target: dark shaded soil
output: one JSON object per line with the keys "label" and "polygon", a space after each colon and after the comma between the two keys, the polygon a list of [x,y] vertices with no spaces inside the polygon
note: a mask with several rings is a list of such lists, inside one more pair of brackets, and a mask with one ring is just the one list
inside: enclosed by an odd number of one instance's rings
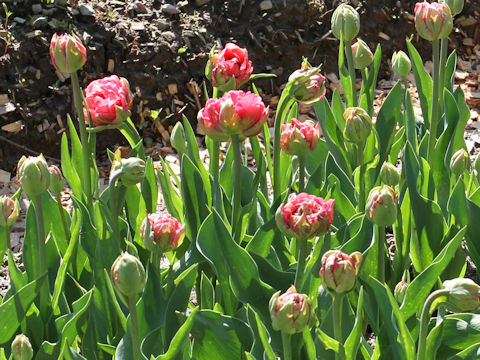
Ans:
{"label": "dark shaded soil", "polygon": [[[261,11],[261,1],[247,0],[224,1],[216,0],[169,1],[179,12],[172,15],[161,10],[166,2],[157,0],[142,0],[126,2],[114,0],[61,4],[25,0],[17,2],[7,1],[6,5],[13,14],[9,17],[8,31],[5,27],[0,37],[11,41],[0,61],[0,94],[6,94],[13,105],[12,111],[0,115],[0,128],[19,120],[23,129],[16,131],[0,130],[0,168],[11,172],[25,150],[14,146],[12,142],[59,159],[59,141],[67,125],[66,114],[72,112],[71,95],[68,79],[59,79],[50,62],[48,51],[50,39],[54,32],[75,31],[88,47],[88,62],[79,75],[84,86],[91,80],[115,73],[128,79],[135,97],[132,119],[148,143],[155,142],[168,146],[168,129],[184,114],[194,123],[198,107],[203,105],[202,87],[204,68],[211,47],[215,44],[219,47],[231,40],[248,49],[256,73],[273,72],[278,78],[258,80],[256,84],[264,95],[277,96],[290,73],[300,66],[303,55],[314,65],[323,64],[324,73],[336,72],[338,41],[330,35],[330,17],[339,1],[303,0],[271,0],[271,9]],[[360,35],[373,48],[380,42],[383,52],[382,76],[389,76],[388,60],[395,49],[405,49],[405,39],[415,33],[412,16],[414,1],[380,1],[351,1],[360,11],[362,27]],[[461,43],[470,36],[476,44],[479,36],[480,3],[467,0],[462,16],[472,21],[452,34],[450,43],[462,54],[469,50]],[[124,141],[115,131],[98,137],[99,149]],[[414,43],[427,60],[430,50],[428,42],[414,38]],[[152,119],[150,110],[161,110],[157,119]],[[5,42],[0,40],[0,57]],[[6,15],[0,10],[4,24]]]}

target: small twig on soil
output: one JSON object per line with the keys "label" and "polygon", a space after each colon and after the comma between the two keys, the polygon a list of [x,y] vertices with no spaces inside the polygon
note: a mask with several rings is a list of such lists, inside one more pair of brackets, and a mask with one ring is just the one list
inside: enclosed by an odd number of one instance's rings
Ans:
{"label": "small twig on soil", "polygon": [[[12,141],[0,135],[0,141],[2,141],[8,144],[18,148],[24,151],[32,154],[37,156],[41,154],[40,153],[25,146]],[[60,159],[55,158],[47,155],[44,155],[45,158],[51,161],[55,161],[53,162],[59,163],[61,162]]]}

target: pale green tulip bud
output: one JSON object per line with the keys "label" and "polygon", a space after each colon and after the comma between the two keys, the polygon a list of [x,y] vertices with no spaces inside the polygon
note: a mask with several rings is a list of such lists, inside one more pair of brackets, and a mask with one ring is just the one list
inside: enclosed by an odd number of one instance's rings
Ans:
{"label": "pale green tulip bud", "polygon": [[394,73],[403,78],[407,76],[411,69],[411,62],[407,54],[401,50],[393,53],[392,60],[392,68],[394,72]]}
{"label": "pale green tulip bud", "polygon": [[126,187],[130,187],[135,185],[143,180],[145,173],[145,163],[142,159],[135,157],[125,158],[121,158],[121,153],[117,150],[114,157],[110,174],[110,183],[118,179],[120,183]]}
{"label": "pale green tulip bud", "polygon": [[35,197],[48,189],[50,184],[50,173],[47,164],[43,155],[36,157],[31,156],[27,157],[23,156],[20,160],[17,166],[17,178],[21,185],[24,192],[30,197]]}
{"label": "pale green tulip bud", "polygon": [[289,334],[293,334],[301,332],[309,325],[313,317],[312,310],[312,302],[306,294],[297,294],[295,286],[292,285],[287,292],[281,295],[279,291],[273,295],[269,302],[269,306],[272,322],[272,326],[274,330],[281,331]]}
{"label": "pale green tulip bud", "polygon": [[368,197],[365,211],[367,218],[375,224],[381,226],[389,226],[395,223],[397,216],[397,200],[396,195],[393,189],[386,185],[382,187],[376,187],[371,190]]}
{"label": "pale green tulip bud", "polygon": [[473,312],[480,308],[480,286],[476,284],[473,280],[465,278],[455,278],[457,279],[448,280],[443,283],[445,289],[449,290],[448,299],[446,303],[446,306],[449,311],[456,312]]}
{"label": "pale green tulip bud", "polygon": [[373,62],[374,56],[372,52],[366,43],[360,39],[356,39],[358,41],[351,46],[352,50],[354,63],[354,67],[361,70],[366,68]]}
{"label": "pale green tulip bud", "polygon": [[122,295],[126,297],[140,293],[143,291],[146,281],[146,277],[144,268],[141,262],[136,257],[125,252],[123,253],[116,259],[111,268],[111,279],[116,290]]}
{"label": "pale green tulip bud", "polygon": [[361,143],[365,141],[371,133],[372,123],[371,119],[367,112],[363,109],[359,107],[352,107],[346,109],[344,113],[345,127],[343,133],[346,140],[353,143]]}
{"label": "pale green tulip bud", "polygon": [[187,152],[187,146],[185,134],[183,126],[181,122],[177,122],[173,129],[171,134],[170,141],[173,147],[181,154],[183,154]]}
{"label": "pale green tulip bud", "polygon": [[382,180],[385,184],[390,186],[394,186],[398,184],[400,180],[400,173],[399,169],[392,164],[388,162],[384,162],[381,168],[380,172],[380,176]]}
{"label": "pale green tulip bud", "polygon": [[5,227],[10,227],[14,224],[18,217],[20,210],[20,205],[18,200],[14,200],[6,196],[0,196],[0,226]]}
{"label": "pale green tulip bud", "polygon": [[406,281],[402,280],[395,286],[394,292],[394,296],[396,300],[399,305],[403,303],[408,288],[408,284]]}
{"label": "pale green tulip bud", "polygon": [[64,181],[63,176],[60,170],[57,166],[53,165],[51,165],[50,167],[49,165],[50,179],[50,190],[55,194],[57,194],[62,193],[60,192],[64,190]]}
{"label": "pale green tulip bud", "polygon": [[349,5],[342,4],[337,7],[332,16],[331,23],[331,28],[334,35],[337,39],[341,39],[343,37],[343,41],[350,41],[354,39],[357,35],[359,31],[360,27],[360,17],[358,13],[354,8]]}
{"label": "pale green tulip bud", "polygon": [[13,360],[32,360],[34,353],[31,344],[27,336],[23,335],[24,334],[20,334],[16,336],[11,345],[11,348]]}
{"label": "pale green tulip bud", "polygon": [[446,3],[449,7],[451,11],[453,16],[455,16],[461,13],[463,9],[464,5],[464,0],[439,0],[440,3]]}
{"label": "pale green tulip bud", "polygon": [[453,174],[458,177],[459,176],[467,169],[470,164],[470,160],[469,155],[463,148],[454,153],[454,154],[451,159],[450,164],[450,169]]}

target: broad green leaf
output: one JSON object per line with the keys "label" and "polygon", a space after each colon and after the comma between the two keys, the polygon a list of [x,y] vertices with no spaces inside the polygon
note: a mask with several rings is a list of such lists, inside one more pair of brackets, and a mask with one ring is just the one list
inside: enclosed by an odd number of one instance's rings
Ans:
{"label": "broad green leaf", "polygon": [[247,325],[242,321],[238,319],[220,314],[220,313],[209,310],[202,310],[197,312],[191,334],[194,340],[192,354],[194,359],[201,360],[213,360],[236,359],[241,359],[243,353],[251,348],[252,344],[251,332]]}
{"label": "broad green leaf", "polygon": [[215,211],[207,217],[202,225],[197,238],[197,246],[199,250],[213,265],[219,278],[222,288],[230,284],[235,294],[240,301],[250,304],[255,310],[261,314],[263,319],[269,319],[268,307],[268,303],[274,292],[272,288],[260,280],[257,266],[247,251],[234,242],[228,230],[219,215]]}
{"label": "broad green leaf", "polygon": [[432,79],[425,69],[422,59],[418,52],[410,41],[407,41],[407,45],[411,60],[417,88],[420,100],[420,102],[425,123],[425,124],[429,129],[430,119],[430,112],[432,100],[433,88],[433,83]]}
{"label": "broad green leaf", "polygon": [[145,170],[145,176],[141,184],[141,194],[145,201],[146,207],[148,213],[154,213],[157,207],[158,189],[152,158],[148,157]]}
{"label": "broad green leaf", "polygon": [[392,354],[394,359],[410,360],[415,358],[415,344],[406,326],[405,322],[406,318],[402,314],[394,297],[386,285],[382,284],[374,278],[370,276],[366,281],[366,283],[370,289],[376,301],[382,318],[385,320],[383,324],[385,331],[388,335],[389,342]]}
{"label": "broad green leaf", "polygon": [[0,323],[0,344],[4,344],[8,342],[15,333],[23,320],[30,306],[37,296],[46,278],[46,274],[43,274],[42,276],[26,285],[20,289],[11,297],[0,305],[0,319],[3,319]]}
{"label": "broad green leaf", "polygon": [[455,255],[456,251],[460,245],[463,238],[466,232],[466,228],[464,227],[448,243],[429,266],[424,269],[409,285],[401,309],[402,314],[405,319],[409,318],[422,308],[425,301],[428,296],[437,282],[440,276]]}
{"label": "broad green leaf", "polygon": [[158,360],[172,360],[176,358],[176,356],[180,350],[183,342],[188,339],[189,334],[194,322],[195,317],[199,309],[197,306],[190,314],[185,322],[183,323],[174,336],[171,341],[167,352],[164,354],[156,358]]}

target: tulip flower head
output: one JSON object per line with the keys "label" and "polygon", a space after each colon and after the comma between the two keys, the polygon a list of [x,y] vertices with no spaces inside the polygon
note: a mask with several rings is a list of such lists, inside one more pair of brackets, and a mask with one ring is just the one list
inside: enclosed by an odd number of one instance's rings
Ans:
{"label": "tulip flower head", "polygon": [[239,136],[240,140],[250,137],[256,136],[261,130],[268,116],[268,107],[265,106],[260,96],[250,92],[238,91],[230,91],[221,98],[207,100],[205,107],[198,112],[198,119],[206,135],[217,141],[230,141],[232,136]]}
{"label": "tulip flower head", "polygon": [[336,38],[340,40],[342,37],[344,41],[350,41],[354,39],[357,35],[359,31],[360,27],[360,17],[358,13],[351,5],[342,4],[337,7],[332,16],[331,21],[331,28],[333,33]]}
{"label": "tulip flower head", "polygon": [[448,5],[444,3],[432,2],[433,3],[423,2],[419,2],[415,4],[415,26],[418,33],[421,37],[429,41],[446,38],[451,32],[453,25],[452,13]]}
{"label": "tulip flower head", "polygon": [[293,334],[301,332],[307,327],[313,318],[311,301],[307,295],[297,293],[295,286],[292,285],[284,294],[280,295],[281,292],[279,291],[273,295],[269,302],[269,306],[272,322],[272,326],[274,330],[281,331],[289,334]]}
{"label": "tulip flower head", "polygon": [[391,187],[385,185],[381,187],[376,187],[371,190],[368,197],[365,211],[367,218],[375,224],[381,226],[390,226],[396,221],[397,215],[397,198],[395,192]]}
{"label": "tulip flower head", "polygon": [[291,155],[303,156],[308,153],[314,151],[320,136],[320,131],[318,123],[308,120],[301,122],[295,118],[291,118],[291,123],[286,124],[282,124],[282,128],[280,140],[280,145],[282,149],[286,154]]}
{"label": "tulip flower head", "polygon": [[17,179],[21,185],[24,192],[30,197],[34,197],[44,191],[48,190],[50,183],[50,174],[47,163],[42,155],[35,157],[30,156],[28,157],[23,156],[20,160],[17,166]]}
{"label": "tulip flower head", "polygon": [[[185,236],[185,225],[182,224],[168,213],[153,213],[147,215],[141,226],[141,235],[146,247],[151,251],[159,250],[162,254],[175,249],[182,244]],[[148,221],[150,226],[149,227],[147,221]]]}
{"label": "tulip flower head", "polygon": [[359,107],[351,107],[346,109],[344,113],[345,127],[343,133],[346,140],[353,143],[361,143],[365,141],[371,133],[372,123],[371,118],[367,112],[363,109]]}
{"label": "tulip flower head", "polygon": [[74,35],[63,34],[59,36],[55,33],[52,38],[50,44],[50,55],[53,66],[61,72],[68,73],[72,73],[82,68],[86,61],[87,54],[86,49],[78,37]]}
{"label": "tulip flower head", "polygon": [[0,226],[5,227],[10,227],[14,224],[17,219],[19,215],[20,209],[20,205],[18,200],[14,200],[6,196],[0,196]]}
{"label": "tulip flower head", "polygon": [[320,272],[320,274],[324,288],[325,288],[332,293],[337,294],[345,294],[351,291],[355,285],[360,264],[362,260],[362,255],[358,252],[348,255],[338,250],[331,250],[326,252],[322,258],[322,266]]}
{"label": "tulip flower head", "polygon": [[33,358],[34,352],[28,337],[22,334],[16,336],[11,345],[11,351],[13,360],[30,360]]}
{"label": "tulip flower head", "polygon": [[372,52],[366,43],[362,39],[358,39],[351,47],[353,55],[354,65],[355,69],[365,69],[373,62],[374,56]]}
{"label": "tulip flower head", "polygon": [[394,73],[403,78],[407,76],[411,69],[411,62],[407,54],[401,50],[393,53],[392,58],[392,68],[394,72]]}
{"label": "tulip flower head", "polygon": [[111,268],[111,277],[113,285],[120,295],[126,297],[137,294],[143,291],[146,281],[146,277],[144,268],[141,262],[136,257],[125,252],[123,253],[116,259]]}
{"label": "tulip flower head", "polygon": [[394,186],[398,184],[400,180],[401,175],[399,169],[394,165],[388,162],[384,162],[381,168],[380,173],[380,177],[385,184],[390,186]]}
{"label": "tulip flower head", "polygon": [[449,290],[448,298],[446,304],[447,310],[454,312],[472,312],[478,310],[480,307],[480,286],[470,279],[464,278],[458,278],[445,281],[443,283],[445,289]]}
{"label": "tulip flower head", "polygon": [[110,172],[110,184],[116,180],[118,180],[124,187],[130,187],[135,185],[139,183],[143,180],[145,173],[145,161],[137,157],[121,158],[121,151],[117,150],[114,154],[114,156]]}
{"label": "tulip flower head", "polygon": [[[91,118],[92,122],[95,126],[112,125],[117,125],[124,121],[127,116],[121,116],[121,114],[130,112],[133,103],[133,99],[128,81],[124,78],[116,75],[115,75],[92,81],[85,89],[85,98]],[[85,121],[88,125],[88,113],[86,107],[84,110]]]}
{"label": "tulip flower head", "polygon": [[288,78],[288,82],[293,82],[293,86],[297,88],[293,94],[296,100],[306,104],[313,103],[320,100],[325,96],[326,90],[325,83],[326,79],[323,75],[319,73],[319,68],[309,67],[307,61],[304,61],[301,68],[293,72]]}
{"label": "tulip flower head", "polygon": [[213,86],[216,87],[222,91],[226,91],[238,89],[242,84],[248,81],[253,71],[252,63],[249,59],[247,50],[232,43],[227,43],[223,50],[210,54],[211,79]]}
{"label": "tulip flower head", "polygon": [[330,226],[333,221],[333,214],[334,198],[325,202],[323,198],[305,193],[301,193],[297,195],[291,194],[286,204],[282,204],[278,209],[276,213],[276,222],[278,227],[286,236],[293,237],[303,240],[307,240],[315,236],[323,235],[328,231]]}
{"label": "tulip flower head", "polygon": [[470,163],[470,158],[468,152],[464,149],[462,148],[453,154],[453,155],[450,162],[450,169],[453,174],[458,177],[459,176],[469,167]]}
{"label": "tulip flower head", "polygon": [[463,9],[464,5],[464,0],[439,0],[440,3],[446,3],[449,7],[451,11],[453,16],[455,16],[461,13]]}
{"label": "tulip flower head", "polygon": [[395,286],[394,292],[394,296],[398,304],[401,305],[403,302],[408,288],[408,284],[406,281],[402,280]]}
{"label": "tulip flower head", "polygon": [[63,192],[64,186],[64,181],[63,176],[60,170],[57,166],[53,165],[50,165],[48,169],[49,169],[50,175],[50,186],[49,188],[52,193],[57,194],[61,193],[62,190]]}

